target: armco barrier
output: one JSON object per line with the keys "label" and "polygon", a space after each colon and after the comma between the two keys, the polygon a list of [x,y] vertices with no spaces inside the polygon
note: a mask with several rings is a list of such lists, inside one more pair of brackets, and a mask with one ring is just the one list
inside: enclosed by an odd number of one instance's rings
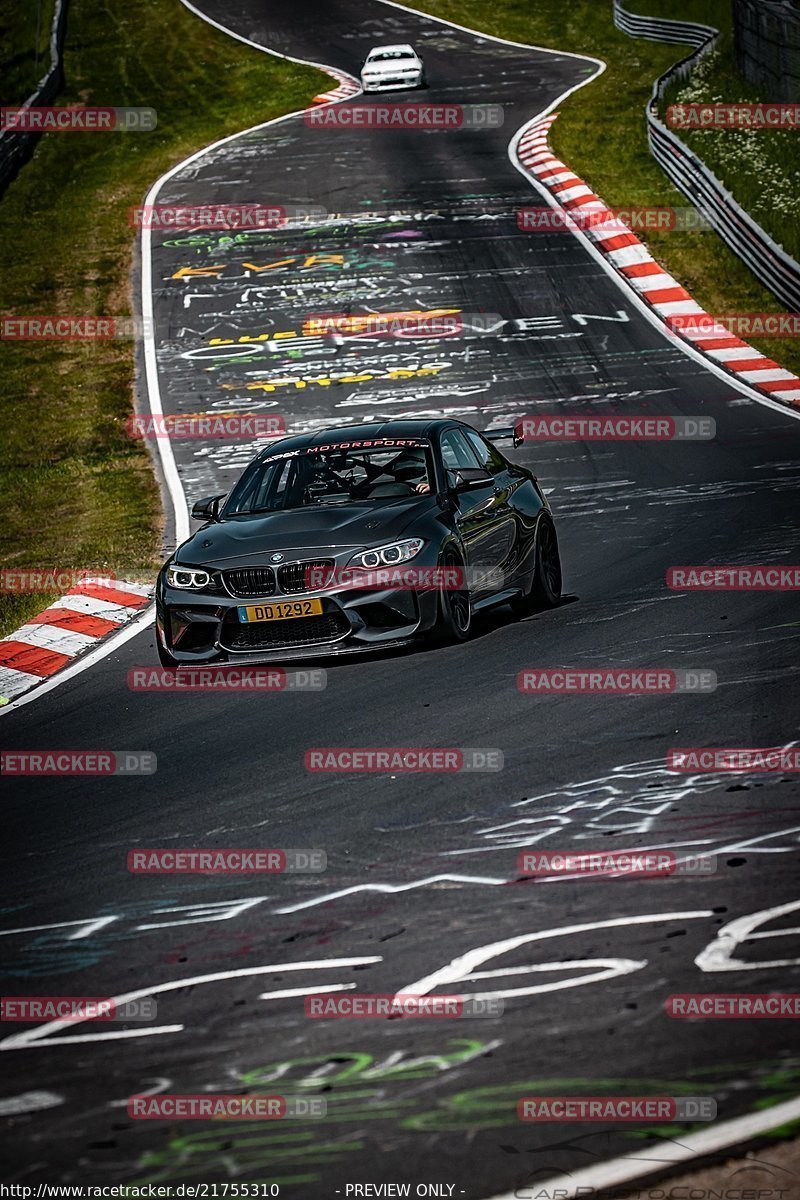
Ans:
{"label": "armco barrier", "polygon": [[638,15],[623,8],[619,0],[613,0],[614,25],[629,36],[694,46],[692,52],[662,75],[655,83],[645,111],[649,143],[653,156],[671,180],[707,219],[726,244],[737,254],[759,280],[792,312],[800,311],[800,267],[735,200],[731,194],[697,156],[659,119],[658,110],[669,86],[686,79],[696,64],[716,43],[720,32],[706,25]]}
{"label": "armco barrier", "polygon": [[688,44],[698,48],[716,40],[719,32],[712,27],[697,23],[650,17],[628,12],[620,3],[614,2],[614,23],[616,27],[630,36],[671,43]]}
{"label": "armco barrier", "polygon": [[[24,108],[51,104],[64,85],[63,48],[66,26],[67,0],[56,0],[50,39],[50,67],[39,83],[35,92],[19,107]],[[0,132],[0,194],[4,191],[22,165],[32,154],[38,134],[7,129]]]}

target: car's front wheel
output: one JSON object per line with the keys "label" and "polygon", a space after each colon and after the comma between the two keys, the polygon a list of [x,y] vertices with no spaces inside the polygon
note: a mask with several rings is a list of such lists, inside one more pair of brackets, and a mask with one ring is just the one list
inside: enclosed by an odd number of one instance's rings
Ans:
{"label": "car's front wheel", "polygon": [[556,532],[551,518],[545,513],[540,517],[536,534],[535,567],[529,591],[513,598],[510,603],[513,612],[519,617],[525,617],[538,610],[555,607],[560,602],[562,583],[561,563]]}
{"label": "car's front wheel", "polygon": [[[442,582],[438,592],[438,619],[432,631],[434,640],[449,643],[466,641],[470,634],[472,621],[472,610],[470,594],[466,584],[464,563],[457,551],[451,548],[445,551],[440,564],[442,572]],[[462,586],[453,586],[454,582]]]}

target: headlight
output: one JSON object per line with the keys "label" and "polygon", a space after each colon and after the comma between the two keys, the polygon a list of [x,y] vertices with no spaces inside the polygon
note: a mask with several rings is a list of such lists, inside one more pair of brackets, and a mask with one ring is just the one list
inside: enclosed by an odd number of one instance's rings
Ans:
{"label": "headlight", "polygon": [[208,571],[192,567],[184,567],[172,562],[167,569],[167,581],[170,586],[180,589],[191,590],[200,590],[208,586],[211,582],[212,577]]}
{"label": "headlight", "polygon": [[360,552],[353,556],[348,564],[370,569],[406,562],[418,554],[424,546],[424,539],[409,539]]}

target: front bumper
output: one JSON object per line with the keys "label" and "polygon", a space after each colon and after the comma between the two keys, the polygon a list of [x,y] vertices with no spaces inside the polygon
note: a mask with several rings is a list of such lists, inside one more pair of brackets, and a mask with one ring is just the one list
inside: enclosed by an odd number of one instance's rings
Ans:
{"label": "front bumper", "polygon": [[389,91],[415,89],[422,87],[423,75],[420,73],[412,79],[405,79],[395,78],[367,81],[361,78],[361,88],[364,93],[373,93]]}
{"label": "front bumper", "polygon": [[[438,616],[438,598],[434,591],[359,590],[337,587],[299,593],[275,592],[267,596],[234,597],[226,593],[192,592],[168,586],[162,573],[156,589],[156,618],[158,639],[177,662],[185,665],[219,662],[266,662],[296,658],[309,658],[367,650],[401,644],[432,628]],[[249,623],[239,621],[239,606],[307,599],[320,600],[323,612],[319,615]]]}

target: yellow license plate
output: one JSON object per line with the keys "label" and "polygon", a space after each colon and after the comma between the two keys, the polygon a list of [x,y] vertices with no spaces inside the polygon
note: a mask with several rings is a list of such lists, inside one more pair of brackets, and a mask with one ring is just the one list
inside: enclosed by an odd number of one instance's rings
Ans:
{"label": "yellow license plate", "polygon": [[255,623],[279,620],[299,618],[323,614],[322,600],[314,599],[313,600],[279,601],[253,606],[237,606],[240,623]]}

